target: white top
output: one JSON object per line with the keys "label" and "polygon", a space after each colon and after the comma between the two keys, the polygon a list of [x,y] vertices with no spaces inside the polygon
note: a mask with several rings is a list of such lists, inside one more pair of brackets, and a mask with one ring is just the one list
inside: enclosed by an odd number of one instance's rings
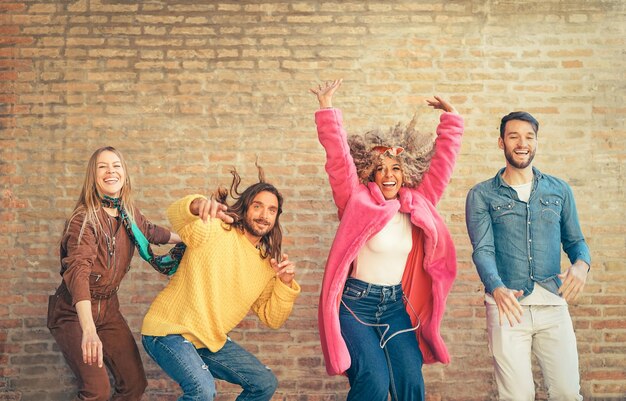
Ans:
{"label": "white top", "polygon": [[[568,305],[565,299],[547,290],[541,286],[537,283],[535,283],[532,293],[520,301],[519,300],[519,304],[527,306],[532,305],[554,306],[557,305]],[[485,294],[485,302],[491,304],[496,304],[495,299],[489,294]]]}
{"label": "white top", "polygon": [[396,285],[401,283],[408,256],[412,248],[412,231],[410,219],[408,214],[398,212],[381,231],[367,241],[358,253],[351,276],[360,280],[377,285]]}
{"label": "white top", "polygon": [[[547,290],[535,282],[533,292],[519,302],[522,305],[567,305],[565,299]],[[532,187],[532,181],[521,185],[511,186],[517,193],[520,200],[527,203],[529,199]],[[485,294],[485,301],[490,304],[495,304],[495,299],[489,294]]]}
{"label": "white top", "polygon": [[522,201],[527,203],[529,199],[532,187],[532,181],[529,182],[521,185],[510,186],[517,192],[517,194],[519,199]]}

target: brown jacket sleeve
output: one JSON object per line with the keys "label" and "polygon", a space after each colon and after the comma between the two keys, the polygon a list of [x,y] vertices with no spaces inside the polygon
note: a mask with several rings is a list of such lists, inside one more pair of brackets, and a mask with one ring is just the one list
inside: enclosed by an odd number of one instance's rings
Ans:
{"label": "brown jacket sleeve", "polygon": [[89,284],[89,279],[92,269],[93,264],[97,257],[98,247],[95,231],[93,226],[87,225],[84,230],[79,244],[78,239],[80,231],[85,215],[80,213],[69,223],[69,227],[63,235],[61,243],[61,274],[66,285],[72,297],[72,304],[75,305],[77,301],[91,300]]}
{"label": "brown jacket sleeve", "polygon": [[159,226],[155,225],[145,218],[138,208],[135,208],[135,221],[138,227],[143,233],[148,241],[153,244],[167,244],[169,240],[171,235],[170,230],[164,228]]}

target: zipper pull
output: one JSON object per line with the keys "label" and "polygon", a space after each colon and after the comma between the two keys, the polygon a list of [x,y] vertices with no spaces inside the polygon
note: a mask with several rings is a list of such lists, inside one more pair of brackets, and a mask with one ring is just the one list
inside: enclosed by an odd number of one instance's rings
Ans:
{"label": "zipper pull", "polygon": [[[105,234],[106,238],[107,245],[107,249],[109,256],[112,256],[113,254],[113,250],[111,237]],[[114,241],[114,236],[113,239]]]}

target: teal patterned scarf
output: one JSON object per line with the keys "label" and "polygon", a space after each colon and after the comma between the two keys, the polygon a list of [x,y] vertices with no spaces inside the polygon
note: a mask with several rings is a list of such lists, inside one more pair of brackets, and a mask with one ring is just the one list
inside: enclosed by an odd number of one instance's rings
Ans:
{"label": "teal patterned scarf", "polygon": [[146,261],[158,272],[170,276],[176,272],[180,261],[187,246],[182,242],[177,244],[170,250],[168,254],[159,256],[155,256],[152,251],[149,242],[133,220],[129,217],[122,204],[121,198],[113,198],[105,195],[101,200],[103,207],[116,208],[118,211],[126,231],[131,240],[135,245],[141,257]]}

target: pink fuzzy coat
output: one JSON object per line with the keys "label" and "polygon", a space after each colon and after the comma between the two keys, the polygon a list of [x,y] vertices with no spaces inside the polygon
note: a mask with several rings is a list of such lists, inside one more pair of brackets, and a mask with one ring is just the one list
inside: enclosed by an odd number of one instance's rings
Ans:
{"label": "pink fuzzy coat", "polygon": [[[318,319],[321,342],[328,375],[343,374],[350,366],[351,362],[348,350],[340,332],[339,309],[342,292],[352,264],[363,244],[382,229],[398,211],[410,214],[412,224],[419,229],[413,229],[414,246],[407,260],[407,266],[402,280],[403,290],[420,317],[421,325],[417,333],[418,339],[425,363],[441,362],[446,364],[451,360],[440,333],[440,324],[444,313],[446,300],[456,274],[456,256],[453,242],[445,224],[435,208],[449,182],[460,147],[463,130],[463,118],[456,114],[443,113],[440,118],[435,145],[435,152],[428,171],[417,188],[400,188],[399,199],[386,201],[377,185],[371,181],[367,186],[360,183],[347,141],[346,133],[342,125],[342,112],[337,109],[323,109],[316,112],[315,117],[320,142],[325,149],[327,158],[325,166],[329,179],[340,222],[326,265],[319,305]],[[409,309],[409,314],[415,325],[414,315]]]}

